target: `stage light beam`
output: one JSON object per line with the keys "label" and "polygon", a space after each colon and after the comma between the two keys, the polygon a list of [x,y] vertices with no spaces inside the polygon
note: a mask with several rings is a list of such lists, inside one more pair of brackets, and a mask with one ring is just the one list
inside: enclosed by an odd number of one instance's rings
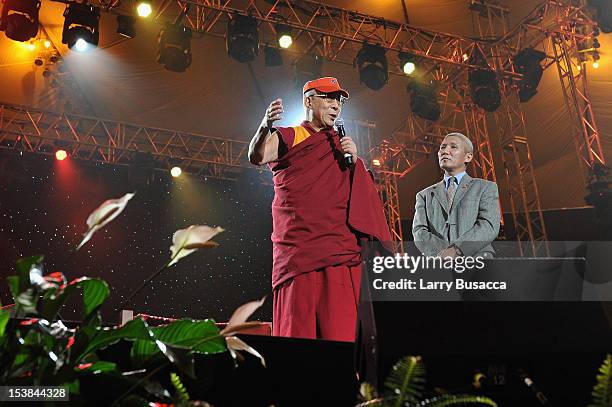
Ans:
{"label": "stage light beam", "polygon": [[285,25],[281,24],[276,24],[276,31],[278,39],[278,43],[281,48],[285,49],[290,48],[293,42],[292,33],[291,28]]}
{"label": "stage light beam", "polygon": [[64,22],[62,34],[62,43],[67,44],[69,48],[82,52],[92,47],[97,47],[99,40],[99,29],[100,9],[87,4],[73,3],[69,3],[64,12]]}
{"label": "stage light beam", "polygon": [[68,156],[68,155],[66,151],[67,150],[59,149],[55,152],[55,156],[58,161],[64,161]]}
{"label": "stage light beam", "polygon": [[146,2],[143,2],[139,3],[136,9],[139,17],[146,18],[150,16],[152,12],[152,8],[150,4]]}
{"label": "stage light beam", "polygon": [[402,52],[399,55],[400,62],[402,69],[403,72],[408,75],[412,75],[415,72],[416,68],[416,61],[415,57],[411,54]]}
{"label": "stage light beam", "polygon": [[403,67],[403,71],[405,74],[410,75],[414,72],[416,68],[415,64],[411,62],[406,62]]}
{"label": "stage light beam", "polygon": [[289,35],[282,35],[279,39],[279,45],[280,47],[285,49],[289,48],[292,44],[292,37]]}
{"label": "stage light beam", "polygon": [[87,51],[88,47],[88,42],[82,38],[78,38],[74,46],[74,49],[79,52],[83,52]]}
{"label": "stage light beam", "polygon": [[182,174],[182,171],[180,167],[176,166],[172,168],[170,172],[171,172],[172,177],[177,178]]}

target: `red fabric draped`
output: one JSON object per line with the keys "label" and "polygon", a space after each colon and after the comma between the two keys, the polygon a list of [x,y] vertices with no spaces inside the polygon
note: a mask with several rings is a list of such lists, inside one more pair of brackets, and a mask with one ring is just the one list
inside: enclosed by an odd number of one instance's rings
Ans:
{"label": "red fabric draped", "polygon": [[316,132],[306,122],[301,125],[309,131],[310,137],[293,147],[294,128],[276,128],[289,150],[277,161],[269,163],[274,175],[275,196],[272,204],[273,226],[272,240],[273,244],[273,263],[272,282],[273,288],[298,275],[330,266],[343,264],[354,265],[360,261],[360,249],[356,235],[349,225],[349,218],[354,221],[354,229],[383,241],[389,241],[389,234],[382,207],[374,185],[362,162],[358,160],[353,177],[353,193],[351,193],[351,175],[349,170],[343,167],[338,135],[332,130]]}

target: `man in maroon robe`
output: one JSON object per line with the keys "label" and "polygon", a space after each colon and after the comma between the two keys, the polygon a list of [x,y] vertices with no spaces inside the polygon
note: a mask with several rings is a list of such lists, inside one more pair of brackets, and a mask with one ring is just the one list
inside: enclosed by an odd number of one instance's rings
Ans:
{"label": "man in maroon robe", "polygon": [[[340,137],[333,127],[349,94],[341,88],[336,78],[325,77],[306,83],[303,88],[306,119],[301,125],[292,127],[273,127],[273,123],[281,118],[283,110],[282,101],[278,98],[270,104],[259,128],[250,143],[249,160],[256,165],[268,164],[273,173],[275,194],[272,206],[273,224],[273,268],[272,275],[273,297],[273,335],[348,341],[354,341],[361,272],[361,250],[358,239],[364,237],[387,242],[390,238],[382,206],[374,184],[357,152],[356,145],[350,137]],[[347,164],[344,157],[347,153],[352,155],[354,164]]]}

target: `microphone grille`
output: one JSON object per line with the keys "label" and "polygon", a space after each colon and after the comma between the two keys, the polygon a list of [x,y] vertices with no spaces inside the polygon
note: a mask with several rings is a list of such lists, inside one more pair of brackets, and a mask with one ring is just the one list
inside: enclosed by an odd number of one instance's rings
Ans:
{"label": "microphone grille", "polygon": [[335,121],[335,125],[338,126],[344,126],[344,120],[341,118],[337,118]]}

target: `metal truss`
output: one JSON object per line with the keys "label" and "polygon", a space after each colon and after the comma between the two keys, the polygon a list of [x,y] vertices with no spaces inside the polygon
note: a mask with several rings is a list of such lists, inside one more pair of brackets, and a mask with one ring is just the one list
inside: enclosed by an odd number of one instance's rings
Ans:
{"label": "metal truss", "polygon": [[[184,12],[183,23],[196,32],[225,38],[228,21],[238,15],[251,16],[259,21],[259,45],[276,46],[277,23],[293,28],[294,50],[299,53],[317,54],[331,61],[352,65],[363,43],[377,44],[386,50],[391,73],[401,74],[398,52],[407,52],[419,57],[419,70],[424,76],[431,75],[441,84],[465,86],[465,75],[469,69],[480,68],[471,64],[471,56],[478,52],[485,56],[487,64],[496,70],[503,89],[512,90],[523,77],[514,71],[512,57],[526,46],[546,50],[545,68],[557,63],[569,108],[576,122],[577,146],[581,158],[588,166],[604,160],[588,94],[585,69],[578,74],[572,69],[572,57],[577,51],[577,43],[591,38],[593,22],[586,9],[586,0],[545,0],[513,29],[507,32],[507,9],[481,0],[470,0],[469,6],[475,13],[482,38],[474,39],[417,27],[309,0],[160,0],[155,18],[159,23],[168,23]],[[396,162],[378,170],[383,175],[404,176],[430,152],[433,141],[445,130],[458,127],[457,112],[463,112],[472,117],[463,117],[463,126],[474,131],[479,149],[475,164],[482,175],[494,177],[484,112],[470,111],[463,100],[453,104],[447,87],[442,123],[420,123],[421,119],[409,118],[405,133],[411,140],[376,147],[368,151],[392,157]],[[193,135],[151,128],[152,135],[165,134],[150,142],[154,155],[169,157],[183,149],[189,163],[199,170],[210,167],[215,171],[240,168],[238,156],[247,150],[235,142],[219,139],[204,142]],[[535,199],[528,193],[524,201],[513,208],[535,208],[539,213],[537,222],[541,222],[541,211],[531,164],[523,161],[524,157],[531,158],[524,131],[514,131],[524,126],[522,116],[511,112],[521,111],[517,105],[506,109],[505,121],[506,163],[519,163],[512,168],[529,169],[530,179],[521,181],[523,186],[535,188]],[[102,146],[90,139],[84,153],[105,160],[122,160],[130,150],[131,133],[118,127],[116,133],[127,132],[117,145]],[[121,5],[119,1],[92,0],[111,13],[133,14],[127,3]],[[530,239],[535,241],[546,236],[543,224],[523,227]],[[503,94],[505,105],[515,103],[511,93]],[[532,216],[525,216],[521,221],[529,222]],[[509,181],[518,182],[514,176]],[[510,120],[512,114],[518,118]]]}
{"label": "metal truss", "polygon": [[[167,170],[175,165],[180,165],[181,169],[185,172],[212,178],[234,180],[246,170],[259,171],[262,183],[271,184],[269,170],[251,165],[248,160],[248,142],[225,139],[180,131],[156,128],[80,115],[49,111],[11,104],[0,104],[0,149],[22,151],[50,155],[58,148],[65,149],[73,159],[77,159],[119,165],[133,165],[145,155],[150,155],[154,168],[160,170]],[[371,122],[345,119],[346,128],[365,153],[372,143],[373,131],[376,125]]]}
{"label": "metal truss", "polygon": [[372,160],[370,154],[373,144],[376,143],[375,134],[374,134],[376,127],[375,123],[371,121],[352,119],[347,118],[345,121],[345,126],[346,134],[351,136],[357,147],[358,155],[368,163]]}
{"label": "metal truss", "polygon": [[53,154],[56,148],[66,149],[72,158],[121,165],[132,164],[138,152],[150,154],[157,169],[167,170],[174,163],[179,163],[184,172],[217,178],[234,179],[245,169],[254,169],[247,160],[248,143],[196,134],[143,126],[85,116],[33,109],[19,105],[1,104],[0,109],[0,148],[47,154]]}
{"label": "metal truss", "polygon": [[[398,52],[408,52],[422,59],[420,65],[428,69],[437,65],[445,65],[460,69],[472,67],[465,56],[470,56],[476,47],[486,55],[490,54],[490,42],[437,31],[414,27],[406,24],[310,0],[161,0],[153,6],[157,11],[153,19],[160,23],[168,23],[175,20],[177,15],[184,13],[183,24],[195,32],[225,38],[228,21],[238,15],[254,17],[259,23],[259,45],[277,47],[277,23],[292,28],[294,43],[292,49],[299,53],[307,53],[319,55],[331,61],[352,65],[363,43],[375,44],[389,51],[387,55],[391,73],[402,74]],[[123,5],[118,1],[93,0],[93,3],[112,13],[119,14],[133,14],[131,3]],[[510,71],[501,74],[512,76],[517,75]]]}
{"label": "metal truss", "polygon": [[404,254],[403,239],[403,233],[401,221],[398,181],[399,177],[397,175],[398,167],[401,160],[395,159],[394,154],[401,154],[403,149],[395,147],[387,140],[383,140],[376,148],[370,152],[373,162],[377,159],[377,163],[374,168],[377,174],[375,179],[384,209],[390,232],[393,251],[396,253]]}
{"label": "metal truss", "polygon": [[[518,98],[517,82],[504,80],[499,83],[502,102],[501,106],[494,114],[500,140],[502,161],[508,189],[511,214],[521,255],[535,256],[548,254],[547,235],[539,196],[539,192],[533,169],[529,144],[527,138],[524,118]],[[484,0],[472,0],[472,4],[478,3],[478,7],[471,7],[474,16],[479,22],[480,35],[490,38],[502,37],[494,46],[493,65],[497,70],[513,70],[512,58],[525,45],[521,41],[525,39],[522,35],[507,37],[509,10]],[[480,156],[481,174],[489,175],[488,179],[496,181],[490,146],[490,140],[486,126],[485,112],[481,110],[472,119],[474,131],[473,135],[479,144],[483,144],[483,152]],[[548,24],[547,15],[554,14],[553,24],[559,24],[560,11],[559,2],[552,6],[545,3],[536,9],[537,17],[541,24]],[[509,46],[511,39],[515,39],[515,49]],[[529,15],[523,22],[533,21]],[[518,34],[525,34],[524,30],[518,29]]]}
{"label": "metal truss", "polygon": [[590,16],[586,4],[586,0],[544,0],[540,5],[518,23],[512,30],[502,33],[495,42],[494,49],[497,57],[496,68],[508,71],[515,71],[512,67],[512,58],[521,50],[525,48],[534,48],[546,52],[547,58],[544,62],[545,69],[554,64],[556,59],[547,45],[553,34],[559,34],[581,40],[592,38],[592,30],[584,31],[575,27],[587,27],[591,28],[596,24]]}
{"label": "metal truss", "polygon": [[606,164],[588,92],[587,66],[580,63],[580,53],[588,49],[586,44],[594,38],[593,29],[598,25],[590,16],[586,0],[579,0],[571,2],[552,0],[544,2],[518,24],[516,28],[502,37],[495,45],[495,54],[499,56],[497,63],[498,68],[505,71],[512,70],[512,57],[520,50],[529,47],[535,48],[545,52],[544,68],[556,65],[560,79],[565,103],[573,123],[577,154],[584,168],[583,175],[586,182],[589,170],[595,163]]}
{"label": "metal truss", "polygon": [[495,113],[496,124],[499,131],[503,165],[508,187],[510,208],[517,241],[521,242],[519,248],[522,256],[535,256],[548,255],[547,234],[542,212],[538,189],[533,169],[531,153],[526,135],[526,131],[523,113],[518,102],[518,91],[514,88],[502,90],[502,105]]}
{"label": "metal truss", "polygon": [[391,235],[391,242],[394,253],[404,254],[402,225],[401,220],[399,199],[398,178],[389,174],[384,174],[380,180],[378,180],[379,189],[382,200],[387,203],[384,207]]}
{"label": "metal truss", "polygon": [[588,91],[587,68],[586,64],[581,64],[577,56],[571,54],[578,50],[575,37],[562,34],[555,32],[551,40],[564,98],[566,106],[572,119],[577,154],[584,171],[582,172],[585,182],[594,163],[605,164],[605,160],[595,119]]}
{"label": "metal truss", "polygon": [[490,141],[487,125],[487,116],[483,110],[472,103],[465,103],[464,106],[465,125],[466,131],[473,143],[475,148],[472,164],[474,171],[473,173],[478,177],[492,181],[497,182]]}

